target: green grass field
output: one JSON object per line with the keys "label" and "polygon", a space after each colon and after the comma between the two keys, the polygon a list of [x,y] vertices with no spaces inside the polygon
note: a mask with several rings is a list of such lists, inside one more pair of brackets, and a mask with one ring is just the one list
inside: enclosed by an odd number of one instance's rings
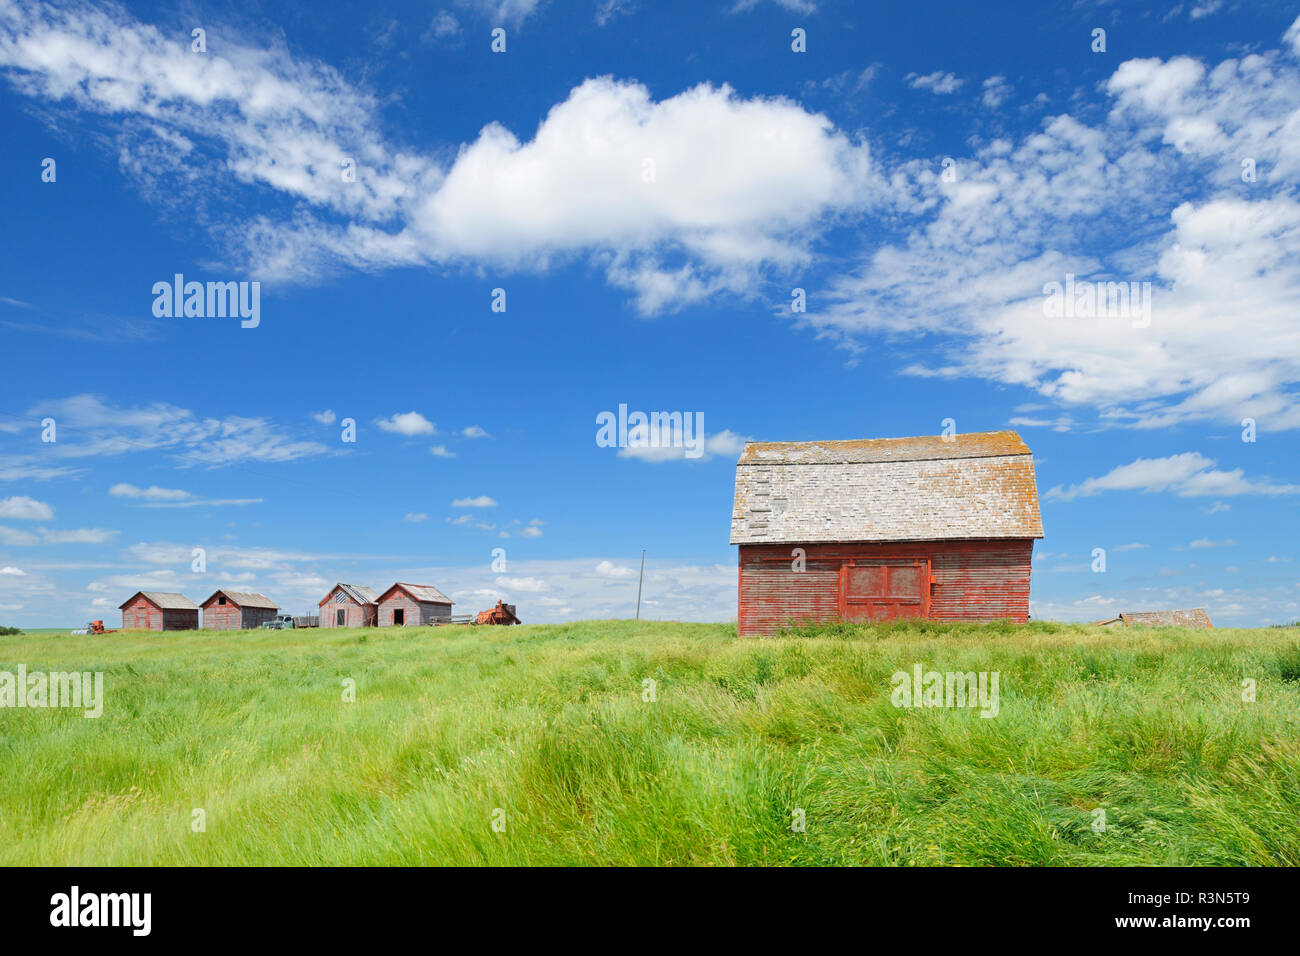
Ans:
{"label": "green grass field", "polygon": [[[49,632],[0,638],[0,669],[105,671],[105,710],[97,721],[68,710],[0,709],[0,863],[13,865],[455,864],[1296,865],[1300,863],[1300,651],[1294,631],[1113,631],[1059,624],[831,628],[773,640],[738,641],[733,625],[600,621],[537,627],[168,633],[70,637]],[[899,709],[891,704],[890,674],[919,663],[933,670],[1000,672],[1000,713],[991,720],[962,709]],[[1242,701],[1244,678],[1257,681],[1257,701]],[[206,831],[193,832],[194,808],[205,810]],[[791,829],[795,809],[805,811],[806,832]],[[1093,832],[1097,807],[1106,809],[1106,831]],[[356,702],[344,702],[344,679],[355,680]],[[655,680],[655,702],[643,700],[646,677]]]}

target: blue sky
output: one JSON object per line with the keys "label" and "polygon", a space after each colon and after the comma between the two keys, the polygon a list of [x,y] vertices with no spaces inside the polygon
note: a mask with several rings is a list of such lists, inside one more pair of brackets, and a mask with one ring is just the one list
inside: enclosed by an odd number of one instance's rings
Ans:
{"label": "blue sky", "polygon": [[[735,615],[735,551],[728,543],[734,462],[744,441],[879,437],[1016,428],[1035,452],[1046,534],[1034,561],[1033,614],[1081,621],[1149,607],[1207,606],[1217,623],[1248,626],[1300,618],[1295,539],[1300,417],[1300,25],[1294,5],[1204,1],[1135,5],[1083,2],[1046,16],[1038,3],[841,5],[810,0],[721,4],[482,2],[271,5],[43,4],[0,0],[0,320],[5,370],[0,408],[0,622],[40,627],[106,618],[136,589],[180,590],[198,601],[221,585],[263,591],[301,614],[339,580],[382,588],[397,579],[438,585],[467,613],[506,598],[528,622],[632,615],[640,550],[648,550],[645,617],[725,620]],[[595,418],[619,408],[703,414],[704,453],[599,446]],[[260,320],[155,316],[153,286],[180,273],[190,282],[260,282]],[[1143,293],[1148,311],[1048,314],[1045,289],[1070,277]]]}

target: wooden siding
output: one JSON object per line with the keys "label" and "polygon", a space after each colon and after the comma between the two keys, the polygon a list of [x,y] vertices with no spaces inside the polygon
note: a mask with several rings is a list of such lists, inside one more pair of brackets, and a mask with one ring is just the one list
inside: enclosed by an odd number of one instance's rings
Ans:
{"label": "wooden siding", "polygon": [[197,629],[199,625],[198,609],[161,609],[143,596],[137,596],[133,601],[122,609],[122,626],[124,630],[139,629],[155,631]]}
{"label": "wooden siding", "polygon": [[[738,628],[740,636],[770,635],[787,624],[835,620],[844,616],[843,575],[853,561],[929,561],[929,591],[925,598],[925,616],[936,620],[975,621],[1006,618],[1019,622],[1027,621],[1033,539],[785,545],[741,545],[738,572],[739,607]],[[802,547],[806,555],[803,572],[793,571],[793,548]]]}
{"label": "wooden siding", "polygon": [[399,588],[394,590],[378,603],[378,626],[394,626],[394,610],[401,608],[404,612],[404,626],[415,626],[428,625],[439,620],[448,620],[451,615],[451,606],[432,602],[419,602]]}
{"label": "wooden siding", "polygon": [[[324,628],[335,627],[344,627],[353,628],[371,626],[375,624],[376,605],[372,604],[362,605],[336,587],[320,605],[320,626]],[[341,609],[345,612],[343,625],[337,624],[337,612]],[[342,603],[336,600],[340,593],[344,594]]]}
{"label": "wooden siding", "polygon": [[234,630],[259,628],[266,621],[273,620],[278,612],[274,609],[258,607],[243,608],[231,602],[221,605],[215,600],[203,605],[202,629]]}

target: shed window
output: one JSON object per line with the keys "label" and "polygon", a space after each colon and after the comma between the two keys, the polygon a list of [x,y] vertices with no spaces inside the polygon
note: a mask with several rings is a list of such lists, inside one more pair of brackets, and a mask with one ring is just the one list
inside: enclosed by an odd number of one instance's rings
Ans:
{"label": "shed window", "polygon": [[227,597],[223,595],[218,597],[218,605],[225,606],[227,603]]}
{"label": "shed window", "polygon": [[343,604],[347,599],[345,592],[339,591],[336,595],[335,599],[335,603]]}

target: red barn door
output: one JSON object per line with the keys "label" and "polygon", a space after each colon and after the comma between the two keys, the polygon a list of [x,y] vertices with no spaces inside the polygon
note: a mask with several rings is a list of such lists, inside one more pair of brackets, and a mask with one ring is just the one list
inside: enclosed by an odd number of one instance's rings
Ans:
{"label": "red barn door", "polygon": [[928,614],[930,574],[929,559],[912,559],[853,559],[845,561],[841,569],[840,610],[844,620],[887,620],[907,618],[925,618]]}

